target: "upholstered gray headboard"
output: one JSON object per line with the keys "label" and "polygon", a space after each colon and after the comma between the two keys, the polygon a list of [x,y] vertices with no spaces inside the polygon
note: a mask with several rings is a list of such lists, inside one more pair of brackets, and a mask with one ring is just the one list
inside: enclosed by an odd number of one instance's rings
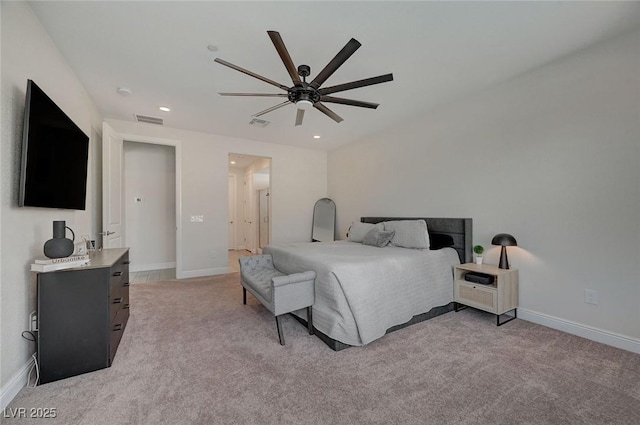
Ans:
{"label": "upholstered gray headboard", "polygon": [[361,217],[361,222],[374,224],[385,221],[404,220],[426,220],[428,230],[432,240],[439,235],[450,237],[453,242],[452,248],[456,249],[460,258],[461,263],[473,262],[472,247],[472,218],[428,218],[420,217],[416,218],[396,217]]}

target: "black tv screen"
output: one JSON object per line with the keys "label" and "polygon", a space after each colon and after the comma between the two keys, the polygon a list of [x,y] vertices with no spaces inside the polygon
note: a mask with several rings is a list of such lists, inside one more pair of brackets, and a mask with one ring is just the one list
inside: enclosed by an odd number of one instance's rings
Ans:
{"label": "black tv screen", "polygon": [[19,198],[19,206],[39,207],[84,210],[86,198],[87,173],[89,138],[32,80],[28,80],[26,96]]}

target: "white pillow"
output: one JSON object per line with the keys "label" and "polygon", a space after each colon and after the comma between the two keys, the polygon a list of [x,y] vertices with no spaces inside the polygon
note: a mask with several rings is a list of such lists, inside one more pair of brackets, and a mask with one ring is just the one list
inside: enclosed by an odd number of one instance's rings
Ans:
{"label": "white pillow", "polygon": [[384,227],[385,231],[394,231],[395,233],[391,241],[392,244],[399,247],[419,249],[429,249],[429,237],[426,222],[423,220],[401,220],[399,221],[392,221],[384,222]]}
{"label": "white pillow", "polygon": [[376,225],[369,223],[353,222],[348,232],[348,241],[362,243],[366,235],[372,228],[376,227],[380,230],[384,230],[384,227],[382,223],[376,224]]}

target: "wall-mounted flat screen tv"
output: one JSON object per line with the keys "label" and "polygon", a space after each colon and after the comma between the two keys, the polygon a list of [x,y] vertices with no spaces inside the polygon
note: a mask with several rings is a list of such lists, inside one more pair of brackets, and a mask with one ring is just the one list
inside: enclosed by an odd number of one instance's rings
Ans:
{"label": "wall-mounted flat screen tv", "polygon": [[26,96],[19,198],[19,206],[24,207],[37,207],[85,210],[89,138],[32,80],[28,80]]}

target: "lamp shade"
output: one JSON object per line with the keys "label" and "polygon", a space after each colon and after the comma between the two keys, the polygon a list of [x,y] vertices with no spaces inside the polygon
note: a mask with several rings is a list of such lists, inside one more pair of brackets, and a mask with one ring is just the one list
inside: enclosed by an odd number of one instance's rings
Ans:
{"label": "lamp shade", "polygon": [[496,234],[491,241],[492,245],[497,245],[501,246],[501,252],[499,264],[499,268],[504,269],[509,269],[509,264],[506,249],[507,246],[517,246],[517,241],[512,235],[504,233]]}
{"label": "lamp shade", "polygon": [[492,245],[507,246],[517,246],[517,242],[516,240],[512,235],[504,233],[500,233],[500,234],[495,235],[491,241]]}

